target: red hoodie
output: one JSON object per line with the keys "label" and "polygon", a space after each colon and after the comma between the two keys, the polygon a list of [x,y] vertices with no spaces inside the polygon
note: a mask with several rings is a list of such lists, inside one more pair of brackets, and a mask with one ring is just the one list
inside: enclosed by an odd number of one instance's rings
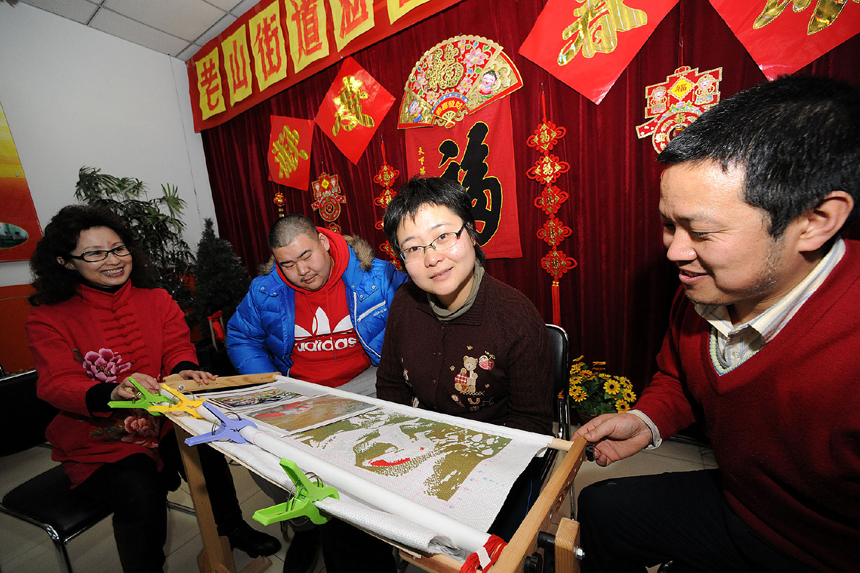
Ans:
{"label": "red hoodie", "polygon": [[337,387],[349,381],[370,366],[370,360],[360,343],[349,316],[345,286],[341,278],[349,262],[349,248],[341,235],[327,229],[317,227],[319,231],[328,237],[333,264],[331,274],[325,285],[317,291],[308,291],[289,283],[278,268],[280,278],[295,291],[295,340],[291,356],[293,363],[290,373],[290,377],[331,387]]}

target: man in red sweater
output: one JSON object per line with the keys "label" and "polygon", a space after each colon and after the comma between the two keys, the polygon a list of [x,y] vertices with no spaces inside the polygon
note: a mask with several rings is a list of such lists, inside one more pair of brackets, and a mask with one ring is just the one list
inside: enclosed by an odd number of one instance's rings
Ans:
{"label": "man in red sweater", "polygon": [[646,567],[672,561],[671,571],[859,571],[860,535],[860,243],[841,239],[840,228],[853,217],[860,187],[860,92],[854,87],[824,78],[791,76],[745,90],[709,110],[672,141],[658,159],[664,164],[659,207],[667,256],[678,268],[681,287],[672,307],[669,330],[657,359],[659,370],[632,412],[599,416],[576,432],[594,444],[596,462],[602,467],[651,447],[699,419],[705,423],[719,469],[607,480],[584,489],[579,498],[579,518],[582,525],[583,571],[644,572]]}

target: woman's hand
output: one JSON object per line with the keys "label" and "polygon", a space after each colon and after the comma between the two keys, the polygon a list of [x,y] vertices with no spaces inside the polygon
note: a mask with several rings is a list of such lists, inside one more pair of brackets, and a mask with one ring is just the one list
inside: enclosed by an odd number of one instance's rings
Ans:
{"label": "woman's hand", "polygon": [[208,385],[210,381],[215,380],[218,376],[208,372],[195,370],[181,370],[179,373],[183,380],[193,380],[199,384],[204,384]]}
{"label": "woman's hand", "polygon": [[115,387],[111,393],[111,401],[130,400],[134,400],[138,392],[137,388],[131,382],[132,379],[142,386],[143,388],[152,393],[158,394],[160,391],[160,385],[156,379],[146,374],[140,373],[133,373],[124,379],[119,385]]}

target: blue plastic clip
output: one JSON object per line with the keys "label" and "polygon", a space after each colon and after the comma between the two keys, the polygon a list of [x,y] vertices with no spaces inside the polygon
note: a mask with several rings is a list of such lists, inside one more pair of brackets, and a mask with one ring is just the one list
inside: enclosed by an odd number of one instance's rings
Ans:
{"label": "blue plastic clip", "polygon": [[193,446],[200,444],[223,439],[228,439],[238,444],[249,443],[238,433],[242,428],[247,427],[258,428],[251,420],[229,418],[224,415],[216,408],[205,402],[202,404],[207,409],[221,421],[221,426],[216,429],[210,434],[202,434],[197,436],[193,436],[185,440],[186,445]]}

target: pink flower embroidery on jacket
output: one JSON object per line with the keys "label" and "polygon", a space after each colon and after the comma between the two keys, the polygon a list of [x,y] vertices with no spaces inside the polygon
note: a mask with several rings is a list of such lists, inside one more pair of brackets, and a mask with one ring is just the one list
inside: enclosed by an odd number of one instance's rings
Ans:
{"label": "pink flower embroidery on jacket", "polygon": [[154,449],[158,447],[161,427],[161,421],[147,413],[142,416],[136,416],[134,415],[126,417],[124,421],[124,427],[129,435],[122,437],[122,441]]}
{"label": "pink flower embroidery on jacket", "polygon": [[130,369],[132,364],[122,362],[122,358],[120,354],[116,354],[110,349],[102,348],[98,352],[90,351],[86,353],[82,365],[88,376],[92,379],[101,382],[117,382],[118,375]]}

